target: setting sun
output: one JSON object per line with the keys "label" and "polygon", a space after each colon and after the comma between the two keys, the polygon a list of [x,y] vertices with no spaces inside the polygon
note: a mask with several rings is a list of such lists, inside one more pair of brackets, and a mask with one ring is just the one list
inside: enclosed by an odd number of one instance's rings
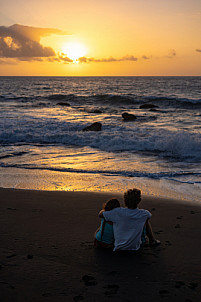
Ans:
{"label": "setting sun", "polygon": [[87,52],[87,51],[86,47],[82,44],[78,42],[70,42],[65,44],[64,44],[62,48],[62,53],[66,55],[69,58],[74,61],[78,60],[79,58],[85,56]]}

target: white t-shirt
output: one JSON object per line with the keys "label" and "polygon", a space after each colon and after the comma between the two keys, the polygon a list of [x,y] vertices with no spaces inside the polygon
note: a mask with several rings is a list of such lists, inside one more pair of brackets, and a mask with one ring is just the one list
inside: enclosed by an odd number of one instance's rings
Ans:
{"label": "white t-shirt", "polygon": [[106,221],[113,221],[114,236],[115,238],[114,251],[119,250],[137,250],[140,248],[142,231],[146,221],[148,219],[152,216],[150,212],[146,210],[137,208],[135,209],[131,209],[119,207],[112,210],[103,212],[103,215]]}

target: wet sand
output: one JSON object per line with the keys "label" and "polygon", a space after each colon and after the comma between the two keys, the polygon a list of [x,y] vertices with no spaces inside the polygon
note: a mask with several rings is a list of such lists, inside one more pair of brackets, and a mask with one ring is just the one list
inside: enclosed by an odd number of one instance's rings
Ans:
{"label": "wet sand", "polygon": [[122,194],[78,192],[53,192],[6,189],[0,189],[0,293],[1,301],[18,301],[22,302],[33,301],[118,301],[169,301],[198,302],[201,298],[201,259],[200,255],[201,245],[201,207],[192,203],[144,196],[139,207],[150,210],[153,215],[151,222],[156,238],[162,241],[161,246],[151,247],[147,246],[142,251],[135,254],[119,254],[111,251],[93,247],[93,235],[99,224],[98,212],[102,208],[102,203],[111,197],[118,196],[122,203],[123,198]]}

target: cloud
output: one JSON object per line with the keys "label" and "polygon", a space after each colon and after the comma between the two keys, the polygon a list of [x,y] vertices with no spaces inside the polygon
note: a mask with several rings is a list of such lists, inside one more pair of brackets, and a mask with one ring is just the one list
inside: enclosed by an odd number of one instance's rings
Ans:
{"label": "cloud", "polygon": [[149,60],[150,58],[144,55],[143,57],[142,55],[142,59]]}
{"label": "cloud", "polygon": [[57,61],[62,61],[66,63],[70,63],[75,62],[73,60],[66,56],[64,56],[66,55],[62,53],[60,54],[59,54],[58,58],[54,58],[57,59],[59,60]]}
{"label": "cloud", "polygon": [[107,63],[114,62],[131,61],[136,61],[139,59],[135,57],[131,55],[132,56],[127,56],[129,55],[125,56],[121,58],[116,58],[112,57],[99,59],[93,58],[81,57],[77,60],[81,63],[88,63],[92,62],[99,63]]}
{"label": "cloud", "polygon": [[7,60],[3,59],[0,59],[0,65],[13,65],[17,64],[16,60],[10,59],[5,59]]}
{"label": "cloud", "polygon": [[38,58],[43,58],[48,57],[55,56],[55,51],[50,47],[45,47],[40,44],[40,38],[43,36],[47,36],[53,34],[63,34],[59,29],[41,28],[34,27],[19,25],[20,24],[15,24],[9,27],[0,26],[0,58],[16,58],[20,60],[38,60]]}
{"label": "cloud", "polygon": [[196,52],[201,52],[201,49],[196,49]]}
{"label": "cloud", "polygon": [[175,49],[170,49],[167,56],[166,57],[166,58],[170,58],[171,59],[175,57],[176,56],[176,52]]}

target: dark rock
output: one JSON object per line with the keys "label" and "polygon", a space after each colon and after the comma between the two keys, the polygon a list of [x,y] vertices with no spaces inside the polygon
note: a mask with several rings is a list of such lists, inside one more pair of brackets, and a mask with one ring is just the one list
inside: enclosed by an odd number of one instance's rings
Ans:
{"label": "dark rock", "polygon": [[131,121],[136,120],[136,116],[132,114],[130,114],[126,112],[122,114],[122,116],[125,122],[126,121]]}
{"label": "dark rock", "polygon": [[89,126],[85,127],[82,131],[101,131],[102,129],[102,124],[98,122],[96,122],[92,124]]}
{"label": "dark rock", "polygon": [[91,113],[97,113],[99,114],[104,113],[100,110],[96,109]]}
{"label": "dark rock", "polygon": [[70,106],[70,104],[68,103],[63,102],[59,102],[58,104],[57,102],[57,105],[64,106]]}
{"label": "dark rock", "polygon": [[93,109],[91,110],[86,111],[89,113],[95,113],[99,114],[104,113],[99,109]]}
{"label": "dark rock", "polygon": [[148,104],[144,104],[139,107],[141,109],[149,109],[158,108],[158,106],[157,105],[146,103]]}

